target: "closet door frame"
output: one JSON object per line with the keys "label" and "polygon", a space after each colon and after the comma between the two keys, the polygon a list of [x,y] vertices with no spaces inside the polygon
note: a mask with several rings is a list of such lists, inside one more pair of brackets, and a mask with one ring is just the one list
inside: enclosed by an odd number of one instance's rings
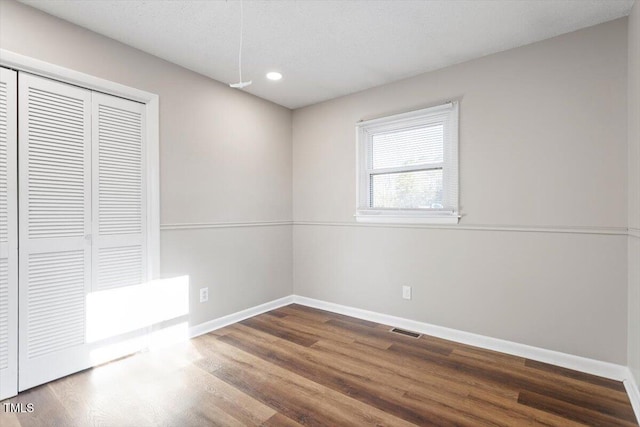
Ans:
{"label": "closet door frame", "polygon": [[7,101],[13,103],[13,109],[8,105],[6,117],[6,134],[7,138],[6,155],[7,162],[6,169],[6,183],[7,197],[6,201],[7,229],[7,242],[0,243],[0,258],[7,258],[7,303],[6,307],[7,345],[8,349],[7,358],[7,367],[0,370],[0,400],[17,394],[18,390],[18,224],[17,211],[18,198],[17,183],[18,179],[17,162],[10,160],[17,159],[17,137],[18,133],[17,106],[17,92],[18,88],[16,71],[2,68],[2,72],[7,81]]}
{"label": "closet door frame", "polygon": [[16,53],[5,49],[0,49],[0,66],[41,76],[69,84],[142,103],[145,107],[146,125],[145,129],[146,201],[147,209],[146,213],[147,279],[151,280],[160,278],[160,211],[159,188],[159,95],[120,84]]}

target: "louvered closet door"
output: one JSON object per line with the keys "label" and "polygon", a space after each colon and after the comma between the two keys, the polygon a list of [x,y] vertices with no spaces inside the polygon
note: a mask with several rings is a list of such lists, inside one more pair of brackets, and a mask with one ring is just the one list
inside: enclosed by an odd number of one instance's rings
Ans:
{"label": "louvered closet door", "polygon": [[17,93],[17,72],[0,67],[0,400],[17,394],[18,376],[18,325],[17,240]]}
{"label": "louvered closet door", "polygon": [[86,324],[86,298],[91,285],[91,91],[23,73],[19,74],[19,186],[20,190],[19,259],[20,282],[19,287],[19,389],[23,390],[85,368],[90,365],[89,350],[85,344]]}
{"label": "louvered closet door", "polygon": [[143,104],[94,92],[93,100],[93,291],[99,291],[143,284],[147,280],[146,255],[146,214],[144,157],[145,159],[144,129],[145,121]]}

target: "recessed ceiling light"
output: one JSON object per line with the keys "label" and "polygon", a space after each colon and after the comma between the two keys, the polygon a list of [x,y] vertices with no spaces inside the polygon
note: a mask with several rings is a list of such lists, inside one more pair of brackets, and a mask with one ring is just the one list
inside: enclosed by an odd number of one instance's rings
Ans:
{"label": "recessed ceiling light", "polygon": [[278,72],[268,72],[266,75],[266,77],[270,80],[277,81],[282,79],[282,74]]}

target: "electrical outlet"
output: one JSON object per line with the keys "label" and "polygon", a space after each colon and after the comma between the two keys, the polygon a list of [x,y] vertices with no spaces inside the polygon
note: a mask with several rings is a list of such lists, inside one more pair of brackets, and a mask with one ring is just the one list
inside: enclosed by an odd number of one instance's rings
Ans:
{"label": "electrical outlet", "polygon": [[402,295],[403,299],[411,300],[411,286],[402,286]]}
{"label": "electrical outlet", "polygon": [[200,301],[201,303],[209,301],[208,300],[208,287],[204,288],[200,288],[199,293],[200,291]]}

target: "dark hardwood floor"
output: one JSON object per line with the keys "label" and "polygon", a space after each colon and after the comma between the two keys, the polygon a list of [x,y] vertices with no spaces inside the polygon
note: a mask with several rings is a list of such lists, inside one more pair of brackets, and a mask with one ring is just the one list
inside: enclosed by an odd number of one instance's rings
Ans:
{"label": "dark hardwood floor", "polygon": [[587,425],[600,426],[637,426],[632,408],[622,383],[529,360],[425,336],[418,339],[390,333],[386,326],[297,305],[291,305],[244,321],[161,351],[141,353],[35,388],[5,402],[34,404],[34,413],[6,414],[0,405],[0,423],[1,427],[22,426],[244,426],[354,426],[375,425],[404,426],[511,426],[528,425],[561,426]]}

